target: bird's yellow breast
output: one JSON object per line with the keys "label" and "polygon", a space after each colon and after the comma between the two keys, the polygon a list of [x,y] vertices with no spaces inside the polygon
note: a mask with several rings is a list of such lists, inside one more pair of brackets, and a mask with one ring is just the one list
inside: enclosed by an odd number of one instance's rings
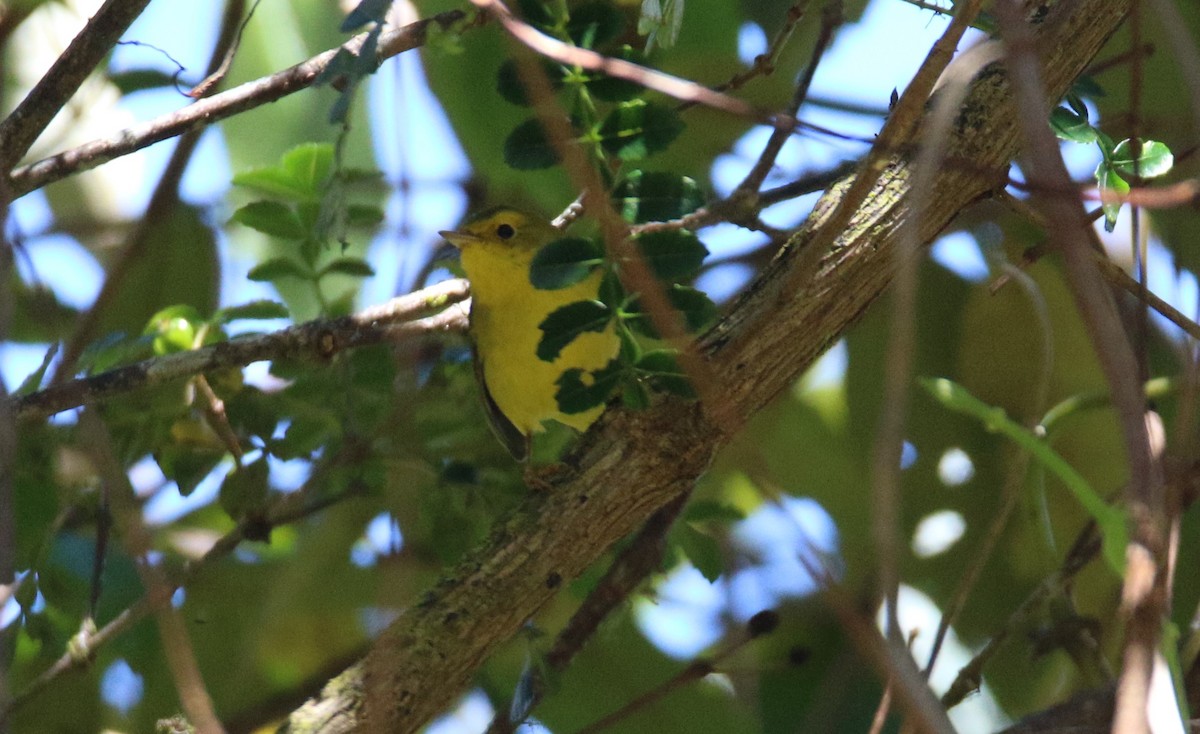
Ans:
{"label": "bird's yellow breast", "polygon": [[611,326],[604,331],[584,333],[568,344],[553,363],[539,359],[535,351],[543,333],[538,327],[550,313],[571,302],[596,299],[602,275],[598,272],[575,285],[559,290],[538,290],[529,281],[529,268],[536,249],[522,248],[502,248],[472,243],[462,248],[462,263],[472,287],[471,330],[487,389],[499,409],[519,431],[527,435],[543,430],[541,422],[550,418],[582,431],[595,421],[603,409],[602,405],[582,413],[565,414],[558,410],[556,399],[556,382],[565,370],[575,368],[594,370],[604,367],[619,351],[619,341]]}

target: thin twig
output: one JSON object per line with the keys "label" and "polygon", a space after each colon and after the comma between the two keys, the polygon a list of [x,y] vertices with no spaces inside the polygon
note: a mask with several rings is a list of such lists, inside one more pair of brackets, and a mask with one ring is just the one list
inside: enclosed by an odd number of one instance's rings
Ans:
{"label": "thin twig", "polygon": [[[175,588],[165,579],[162,568],[153,564],[147,556],[153,546],[150,534],[143,523],[129,479],[117,460],[108,430],[94,410],[85,410],[79,421],[84,449],[90,456],[112,504],[115,523],[124,551],[133,561],[149,598],[170,600]],[[216,715],[211,697],[205,687],[188,633],[178,610],[167,604],[159,604],[155,614],[164,655],[183,709],[194,727],[202,734],[220,734],[225,730]]]}
{"label": "thin twig", "polygon": [[[211,65],[206,77],[188,91],[188,97],[197,98],[208,96],[224,79],[238,50],[244,29],[249,23],[261,0],[256,1],[244,18],[241,17],[245,9],[245,0],[232,0],[226,5],[223,26],[223,30],[232,26],[234,30],[228,43],[224,44],[218,43],[216,47],[222,49],[219,62],[215,66]],[[231,23],[230,19],[237,19],[237,23]]]}
{"label": "thin twig", "polygon": [[895,151],[902,150],[902,142],[911,140],[912,132],[924,113],[925,106],[941,75],[952,59],[957,47],[974,16],[959,9],[943,34],[931,48],[920,68],[895,105],[853,182],[822,227],[822,235],[808,247],[807,254],[801,254],[808,259],[804,266],[794,271],[792,287],[800,287],[802,279],[810,278],[821,254],[825,252],[849,221],[852,214],[859,208],[883,173]]}
{"label": "thin twig", "polygon": [[719,663],[726,660],[753,640],[774,630],[778,625],[779,617],[774,611],[763,611],[753,616],[747,623],[743,632],[710,657],[696,659],[669,679],[600,719],[578,730],[575,734],[594,734],[616,724],[642,709],[661,700],[671,693],[712,673],[717,672]]}
{"label": "thin twig", "polygon": [[[1148,731],[1147,709],[1148,692],[1166,601],[1163,595],[1166,575],[1162,573],[1166,538],[1163,483],[1160,466],[1151,454],[1136,363],[1110,292],[1106,289],[1092,254],[1090,238],[1095,236],[1078,204],[1061,196],[1038,196],[1035,201],[1051,226],[1052,239],[1061,252],[1076,305],[1084,321],[1109,386],[1125,443],[1130,475],[1125,495],[1132,527],[1121,607],[1128,614],[1122,667],[1118,688],[1113,730],[1131,734]],[[1044,119],[1045,105],[1033,35],[1016,0],[1001,0],[995,4],[996,17],[1005,42],[1007,67],[1017,105],[1019,122],[1025,145],[1024,168],[1033,182],[1069,187],[1069,177],[1058,145]]]}
{"label": "thin twig", "polygon": [[[779,56],[807,11],[809,0],[800,0],[788,8],[784,22],[765,52],[755,57],[749,70],[735,75],[726,82],[715,87],[715,91],[724,92],[739,89],[752,79],[759,76],[768,76],[774,73],[776,64]],[[685,107],[691,103],[685,103]]]}
{"label": "thin twig", "polygon": [[[832,41],[834,32],[844,22],[841,0],[827,0],[822,17],[819,33],[808,63],[796,86],[792,99],[787,109],[787,114],[795,118],[807,97],[811,84],[821,60]],[[774,128],[758,160],[744,179],[736,188],[731,198],[740,198],[751,197],[757,192],[773,167],[778,156],[793,130],[781,128]]]}
{"label": "thin twig", "polygon": [[1043,602],[1056,594],[1062,594],[1077,574],[1099,555],[1101,547],[1101,537],[1094,524],[1089,522],[1080,533],[1064,559],[1061,568],[1041,582],[1011,614],[1003,627],[996,631],[970,661],[960,669],[955,679],[942,696],[941,701],[947,710],[955,706],[980,687],[984,667],[1013,633],[1027,627],[1030,618]]}
{"label": "thin twig", "polygon": [[[94,339],[96,330],[111,304],[124,290],[125,279],[150,245],[162,222],[169,221],[180,204],[179,187],[184,173],[199,142],[201,130],[191,130],[180,137],[154,189],[144,212],[126,238],[119,254],[108,268],[101,291],[80,319],[64,346],[50,384],[60,384],[72,376],[77,362],[88,342]],[[226,8],[216,42],[210,55],[208,69],[215,69],[233,42],[241,13],[232,12],[239,3],[233,3]]]}
{"label": "thin twig", "polygon": [[[927,210],[934,180],[943,157],[941,141],[948,137],[954,118],[973,80],[984,64],[964,63],[951,68],[945,77],[943,92],[937,99],[919,143],[911,186],[915,193],[912,214],[903,227],[895,252],[896,268],[892,291],[892,302],[882,403],[872,455],[872,530],[880,596],[885,602],[886,635],[893,646],[901,641],[898,614],[900,543],[900,482],[901,460],[916,339],[916,300],[918,281],[918,255],[921,243],[920,224]],[[970,0],[959,5],[954,19],[930,52],[927,61],[897,107],[909,99],[913,85],[924,83],[932,86],[933,80],[923,77],[937,70],[940,75],[963,32],[980,11],[982,0]],[[867,180],[861,172],[852,188]],[[883,140],[890,125],[879,136]]]}
{"label": "thin twig", "polygon": [[150,359],[93,376],[77,379],[30,394],[8,399],[19,418],[43,417],[128,392],[226,367],[243,366],[257,361],[290,358],[326,360],[347,349],[402,339],[409,339],[432,333],[465,330],[466,320],[464,309],[454,306],[424,319],[416,316],[463,300],[469,295],[466,280],[449,280],[346,317],[311,321],[268,334],[239,337],[198,349]]}
{"label": "thin twig", "polygon": [[[665,549],[665,535],[686,503],[688,495],[684,494],[655,513],[612,563],[605,575],[582,603],[556,637],[545,657],[545,668],[556,673],[565,670],[611,612],[629,598],[643,581],[661,565]],[[526,712],[532,711],[544,697],[546,682],[540,673],[540,668],[536,668],[526,701]],[[487,730],[488,734],[507,734],[513,730],[514,723],[506,710],[496,713]]]}
{"label": "thin twig", "polygon": [[683,102],[692,102],[775,127],[793,130],[798,124],[794,117],[765,112],[742,100],[713,90],[697,83],[620,59],[607,57],[588,49],[570,45],[544,34],[513,16],[504,5],[496,0],[471,0],[478,6],[486,9],[495,16],[513,37],[537,53],[568,66],[577,66],[590,71],[598,71],[610,76],[630,81]]}
{"label": "thin twig", "polygon": [[[111,50],[119,38],[148,5],[149,0],[108,0],[96,12],[49,69],[11,114],[0,123],[0,170],[8,170],[23,156],[80,86]],[[14,187],[13,196],[18,196],[23,192]]]}
{"label": "thin twig", "polygon": [[176,589],[185,587],[202,569],[229,555],[246,540],[263,537],[274,528],[296,522],[322,511],[337,502],[359,495],[361,490],[353,485],[343,492],[325,497],[316,496],[324,489],[328,472],[335,467],[350,464],[363,458],[361,446],[349,442],[343,450],[319,466],[299,490],[279,496],[260,517],[243,519],[214,543],[199,559],[188,563],[181,575],[163,588],[152,590],[117,615],[103,627],[75,637],[82,644],[79,649],[70,649],[16,695],[0,704],[0,728],[11,715],[61,676],[88,665],[97,650],[118,638],[137,624],[169,604]]}
{"label": "thin twig", "polygon": [[[970,559],[952,598],[941,617],[924,671],[925,676],[929,678],[947,634],[965,607],[969,597],[996,549],[1009,520],[1019,501],[1029,462],[1029,451],[1017,448],[1008,464],[998,509],[989,525],[979,550],[970,554]],[[1007,265],[1011,277],[1022,287],[1035,315],[1042,346],[1041,367],[1034,388],[1031,406],[1022,423],[1030,429],[1037,425],[1045,409],[1054,367],[1054,351],[1053,328],[1045,299],[1032,278],[1012,265]]]}
{"label": "thin twig", "polygon": [[[274,101],[311,86],[341,50],[358,53],[367,35],[363,32],[338,48],[328,50],[292,67],[195,102],[181,109],[129,127],[108,137],[95,140],[15,170],[11,174],[12,193],[17,197],[78,172],[89,169],[191,130],[202,129],[213,123]],[[424,45],[430,25],[448,28],[466,19],[465,12],[453,10],[385,32],[380,36],[377,57],[380,61]]]}

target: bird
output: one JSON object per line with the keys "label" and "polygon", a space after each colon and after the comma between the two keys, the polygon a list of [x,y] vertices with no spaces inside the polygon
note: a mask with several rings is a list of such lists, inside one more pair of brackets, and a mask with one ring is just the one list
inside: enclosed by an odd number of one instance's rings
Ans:
{"label": "bird", "polygon": [[551,363],[538,358],[536,351],[543,332],[539,328],[547,316],[568,303],[597,299],[603,272],[599,270],[567,288],[548,290],[536,288],[530,280],[530,267],[539,249],[564,235],[547,220],[512,207],[494,207],[475,216],[459,229],[438,233],[461,251],[461,264],[471,285],[471,305],[468,332],[471,344],[476,378],[480,384],[485,410],[494,433],[518,462],[529,460],[533,435],[544,430],[543,421],[554,420],[582,433],[603,413],[603,405],[570,415],[560,410],[556,398],[558,378],[568,369],[597,370],[606,366],[619,353],[620,341],[611,322],[603,331],[582,333],[566,346]]}

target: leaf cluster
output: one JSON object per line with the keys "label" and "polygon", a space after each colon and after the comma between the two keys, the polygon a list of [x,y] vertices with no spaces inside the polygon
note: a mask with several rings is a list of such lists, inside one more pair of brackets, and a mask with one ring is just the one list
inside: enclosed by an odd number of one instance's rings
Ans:
{"label": "leaf cluster", "polygon": [[[334,146],[327,144],[310,143],[297,146],[284,153],[277,165],[255,169],[236,175],[232,181],[236,185],[274,198],[256,200],[239,208],[230,220],[288,244],[290,254],[264,259],[249,271],[250,280],[277,283],[290,278],[307,284],[322,305],[324,313],[348,311],[352,290],[344,294],[340,304],[334,307],[325,300],[322,284],[328,277],[338,275],[359,279],[374,275],[374,270],[365,259],[345,255],[345,232],[351,229],[372,230],[383,220],[383,212],[378,206],[337,201],[335,196],[347,183],[371,178],[367,173],[335,169]],[[334,253],[329,243],[333,237],[343,242],[342,253]]]}
{"label": "leaf cluster", "polygon": [[[1157,140],[1126,138],[1115,142],[1110,136],[1090,122],[1088,109],[1084,101],[1085,94],[1102,94],[1101,88],[1084,79],[1065,99],[1065,105],[1054,108],[1050,118],[1051,127],[1060,139],[1081,144],[1095,144],[1103,157],[1093,174],[1102,195],[1108,193],[1123,196],[1130,192],[1130,181],[1143,181],[1163,176],[1171,170],[1174,164],[1174,156],[1166,144]],[[1106,231],[1113,232],[1122,203],[1107,201],[1102,204]]]}

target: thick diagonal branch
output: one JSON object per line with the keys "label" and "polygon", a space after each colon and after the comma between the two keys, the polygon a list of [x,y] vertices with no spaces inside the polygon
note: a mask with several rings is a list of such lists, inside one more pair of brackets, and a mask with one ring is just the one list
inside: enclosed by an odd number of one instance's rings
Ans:
{"label": "thick diagonal branch", "polygon": [[[610,410],[571,458],[579,473],[551,491],[537,493],[498,526],[489,538],[417,604],[403,611],[378,641],[364,662],[335,679],[321,697],[294,713],[289,731],[414,731],[453,702],[485,659],[557,592],[558,581],[576,577],[612,545],[690,487],[737,426],[727,419],[715,427],[695,404],[666,399],[647,412]],[[740,416],[752,415],[780,394],[881,295],[897,268],[893,252],[903,223],[909,225],[917,196],[923,201],[918,240],[929,243],[959,212],[1000,185],[1019,146],[1014,107],[1003,72],[990,65],[975,82],[945,144],[947,164],[933,177],[930,191],[911,191],[911,163],[895,155],[863,202],[850,215],[825,252],[807,253],[806,245],[829,234],[823,231],[847,184],[831,187],[803,228],[701,344],[715,377]],[[1062,94],[1124,17],[1132,0],[1063,0],[1054,5],[1037,29],[1046,93],[1053,100]],[[928,690],[906,685],[895,692],[899,705],[919,722],[929,696]]]}

